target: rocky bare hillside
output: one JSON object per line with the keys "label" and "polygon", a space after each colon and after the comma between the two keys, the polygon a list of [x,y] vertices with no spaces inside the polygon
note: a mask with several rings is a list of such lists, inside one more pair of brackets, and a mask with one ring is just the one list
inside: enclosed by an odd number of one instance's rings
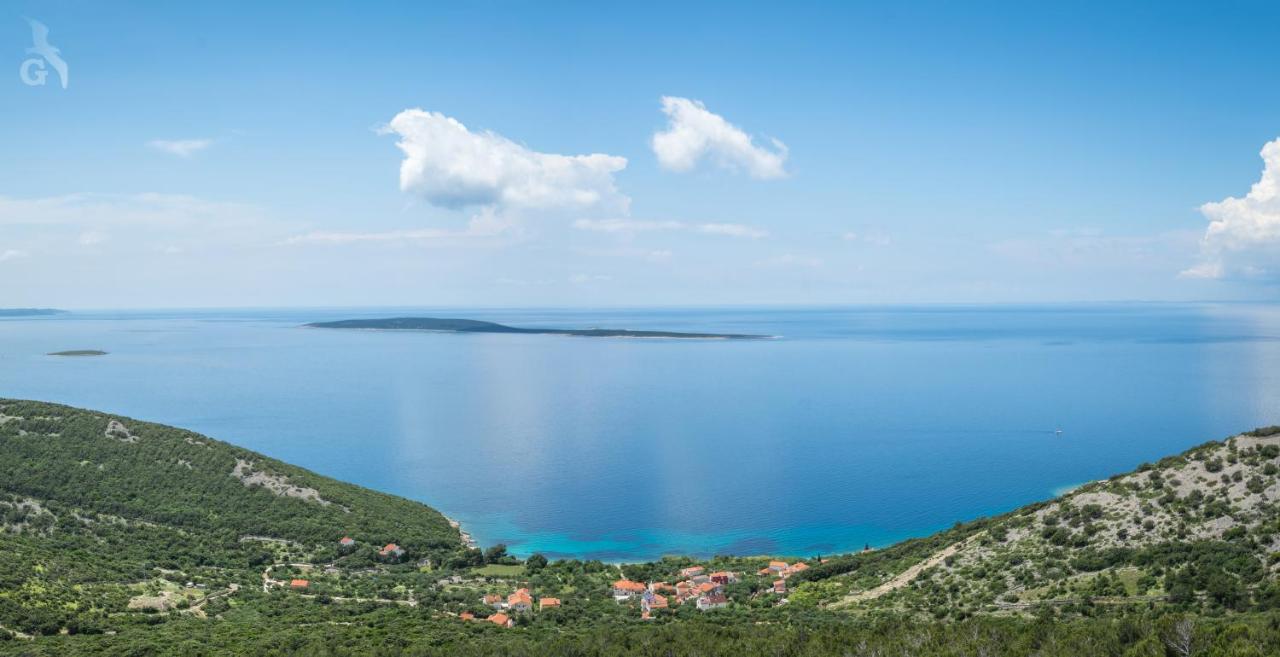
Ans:
{"label": "rocky bare hillside", "polygon": [[882,552],[835,559],[812,574],[800,599],[857,612],[885,609],[906,610],[943,617],[977,614],[1064,613],[1110,605],[1161,605],[1240,609],[1271,604],[1280,593],[1275,584],[1280,551],[1280,430],[1274,427],[1207,444],[1107,480],[1089,483],[1055,500],[1025,507],[1004,516],[965,524],[929,539],[907,542]]}

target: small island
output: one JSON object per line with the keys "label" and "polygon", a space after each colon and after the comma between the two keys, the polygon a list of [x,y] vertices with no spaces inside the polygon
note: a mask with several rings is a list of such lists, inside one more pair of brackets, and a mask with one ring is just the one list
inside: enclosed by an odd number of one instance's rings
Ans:
{"label": "small island", "polygon": [[358,319],[311,323],[304,326],[314,328],[418,331],[466,333],[544,334],[589,337],[605,337],[738,340],[767,339],[774,336],[744,334],[706,333],[593,328],[588,329],[530,328],[514,327],[491,322],[467,319],[416,317],[401,317],[377,319]]}
{"label": "small island", "polygon": [[0,317],[22,317],[45,316],[65,314],[66,311],[56,309],[44,308],[0,308]]}
{"label": "small island", "polygon": [[70,350],[51,352],[46,355],[53,356],[80,357],[103,356],[109,354],[106,351],[98,350],[80,349],[82,350]]}

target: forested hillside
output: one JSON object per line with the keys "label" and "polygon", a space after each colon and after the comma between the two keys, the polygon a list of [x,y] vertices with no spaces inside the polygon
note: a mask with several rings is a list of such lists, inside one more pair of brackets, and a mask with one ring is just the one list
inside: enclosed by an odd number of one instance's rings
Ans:
{"label": "forested hillside", "polygon": [[421,504],[345,484],[188,431],[54,404],[0,399],[0,655],[592,655],[735,656],[744,655],[1070,655],[1280,655],[1280,511],[1280,431],[1264,430],[1200,447],[1044,502],[880,550],[834,556],[677,558],[626,565],[510,557],[501,545],[472,550],[441,514]]}

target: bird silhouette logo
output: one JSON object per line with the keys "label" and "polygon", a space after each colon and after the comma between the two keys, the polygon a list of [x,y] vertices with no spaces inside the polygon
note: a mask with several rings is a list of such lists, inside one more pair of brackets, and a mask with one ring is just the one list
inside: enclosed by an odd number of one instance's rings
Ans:
{"label": "bird silhouette logo", "polygon": [[27,19],[32,29],[33,46],[26,49],[26,53],[39,56],[24,60],[20,69],[20,76],[23,82],[31,86],[40,86],[45,84],[48,73],[45,65],[52,67],[59,77],[63,89],[68,88],[68,65],[60,56],[60,50],[50,44],[48,40],[49,28],[41,22],[31,19]]}

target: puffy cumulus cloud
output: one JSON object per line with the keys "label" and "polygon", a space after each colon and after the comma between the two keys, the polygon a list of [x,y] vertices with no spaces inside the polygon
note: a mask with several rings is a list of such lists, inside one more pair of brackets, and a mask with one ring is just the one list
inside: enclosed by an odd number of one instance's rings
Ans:
{"label": "puffy cumulus cloud", "polygon": [[615,187],[614,174],[627,167],[627,158],[605,154],[567,155],[537,152],[490,131],[474,132],[455,119],[436,112],[408,109],[397,114],[383,129],[400,137],[397,145],[405,155],[400,167],[400,187],[404,192],[416,194],[433,204],[455,209],[473,206],[516,209],[528,208],[585,207],[611,203],[624,212],[629,202]]}
{"label": "puffy cumulus cloud", "polygon": [[172,155],[185,158],[190,157],[212,145],[213,139],[200,139],[164,140],[153,140],[148,142],[148,146],[156,150]]}
{"label": "puffy cumulus cloud", "polygon": [[626,219],[580,219],[574,222],[574,227],[580,230],[624,234],[628,235],[637,233],[663,231],[688,231],[706,234],[753,239],[760,239],[769,235],[768,231],[741,224],[727,223],[707,223],[693,224],[677,221],[650,221]]}
{"label": "puffy cumulus cloud", "polygon": [[1219,278],[1234,273],[1257,276],[1266,274],[1280,254],[1280,138],[1263,146],[1260,154],[1264,162],[1264,168],[1260,178],[1243,198],[1232,197],[1202,205],[1199,210],[1210,221],[1202,240],[1202,261],[1180,273],[1185,278]]}
{"label": "puffy cumulus cloud", "polygon": [[663,111],[669,118],[667,129],[653,134],[651,144],[661,166],[674,171],[687,171],[693,169],[703,158],[709,158],[719,166],[733,170],[741,170],[756,178],[769,179],[784,177],[787,173],[784,166],[788,153],[787,146],[777,139],[770,139],[772,149],[757,145],[751,136],[722,117],[710,111],[699,101],[676,97],[666,96],[661,99]]}

